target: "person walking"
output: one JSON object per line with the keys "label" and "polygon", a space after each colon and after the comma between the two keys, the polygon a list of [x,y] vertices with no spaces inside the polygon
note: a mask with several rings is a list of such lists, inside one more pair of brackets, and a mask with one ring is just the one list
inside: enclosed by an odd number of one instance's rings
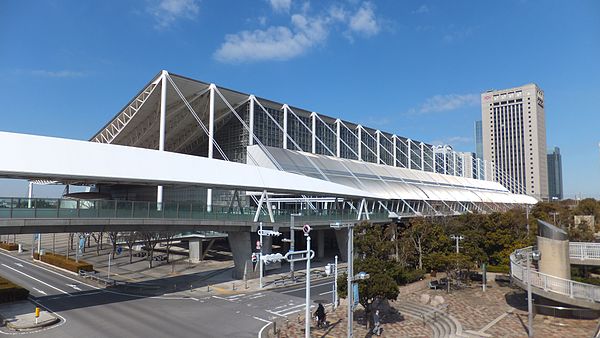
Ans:
{"label": "person walking", "polygon": [[380,321],[379,310],[376,310],[373,316],[374,326],[373,331],[372,329],[373,334],[375,334],[378,336],[380,336],[381,332]]}

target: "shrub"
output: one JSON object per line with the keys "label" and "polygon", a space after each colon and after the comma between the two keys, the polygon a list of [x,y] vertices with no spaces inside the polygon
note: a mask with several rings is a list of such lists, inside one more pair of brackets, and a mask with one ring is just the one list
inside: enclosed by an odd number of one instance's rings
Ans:
{"label": "shrub", "polygon": [[18,250],[18,244],[14,243],[0,242],[0,248],[10,251],[14,251]]}
{"label": "shrub", "polygon": [[[93,271],[93,265],[81,260],[78,262],[70,258],[68,259],[64,256],[56,254],[50,253],[46,253],[43,255],[41,255],[41,261],[70,271],[78,273],[80,270],[89,271]],[[33,255],[35,259],[40,259],[37,253]]]}
{"label": "shrub", "polygon": [[507,273],[507,275],[510,271],[510,268],[506,265],[490,265],[486,267],[486,271],[488,272],[497,273]]}
{"label": "shrub", "polygon": [[0,278],[0,303],[4,303],[27,299],[28,295],[29,295],[29,291],[1,277]]}

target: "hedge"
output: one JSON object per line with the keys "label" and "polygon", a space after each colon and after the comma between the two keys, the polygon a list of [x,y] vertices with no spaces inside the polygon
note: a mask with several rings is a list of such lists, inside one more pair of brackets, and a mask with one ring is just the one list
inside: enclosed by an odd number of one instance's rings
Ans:
{"label": "hedge", "polygon": [[14,251],[18,250],[18,244],[14,243],[0,242],[0,248],[10,251]]}
{"label": "hedge", "polygon": [[0,303],[5,303],[10,302],[27,299],[29,292],[28,290],[21,287],[1,277],[0,278]]}
{"label": "hedge", "polygon": [[[64,256],[56,254],[50,253],[46,253],[43,255],[41,255],[41,261],[70,271],[78,273],[80,270],[89,271],[93,271],[93,265],[81,260],[78,262],[70,258],[68,259]],[[36,252],[34,255],[34,259],[39,259],[40,255]]]}
{"label": "hedge", "polygon": [[505,265],[490,265],[485,267],[487,272],[498,273],[506,273],[506,274],[510,273],[510,269],[509,266]]}

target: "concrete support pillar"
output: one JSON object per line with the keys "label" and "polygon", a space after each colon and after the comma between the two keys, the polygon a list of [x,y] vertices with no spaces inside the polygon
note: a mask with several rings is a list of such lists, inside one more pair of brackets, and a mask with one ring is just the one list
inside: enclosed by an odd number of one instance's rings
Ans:
{"label": "concrete support pillar", "polygon": [[335,233],[338,247],[340,254],[339,253],[339,258],[342,262],[346,262],[347,261],[348,249],[347,251],[348,241],[348,234],[347,229],[342,229],[340,230],[335,230]]}
{"label": "concrete support pillar", "polygon": [[197,263],[201,260],[200,259],[203,249],[202,244],[202,240],[199,238],[191,238],[188,243],[189,243],[189,257],[191,262],[193,263]]}
{"label": "concrete support pillar", "polygon": [[[251,265],[251,261],[252,247],[250,232],[228,232],[228,238],[229,244],[231,249],[234,262],[233,278],[240,279],[244,278],[244,270],[246,265],[249,260]],[[249,273],[252,271],[248,270],[247,272]]]}
{"label": "concrete support pillar", "polygon": [[318,230],[317,233],[317,258],[320,259],[324,258],[325,254],[325,230]]}

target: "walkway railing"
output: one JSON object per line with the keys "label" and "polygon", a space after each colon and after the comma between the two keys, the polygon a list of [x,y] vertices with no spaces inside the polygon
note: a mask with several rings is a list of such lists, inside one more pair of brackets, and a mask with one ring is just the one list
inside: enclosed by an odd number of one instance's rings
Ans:
{"label": "walkway railing", "polygon": [[[596,302],[600,302],[600,287],[594,285],[582,283],[545,274],[535,270],[534,266],[530,266],[529,272],[530,282],[533,288],[540,289],[547,292],[551,292],[574,298]],[[533,249],[530,247],[514,251],[510,256],[511,264],[511,276],[527,285],[527,278],[526,255]]]}
{"label": "walkway railing", "polygon": [[571,259],[590,260],[600,260],[600,243],[582,242],[571,242],[569,245],[569,253]]}
{"label": "walkway railing", "polygon": [[[167,202],[163,203],[119,200],[84,200],[33,198],[0,198],[0,219],[13,218],[119,218],[156,219],[183,219],[206,220],[239,221],[252,222],[257,208],[233,208],[213,206],[211,211],[207,210],[205,203],[191,202]],[[349,221],[357,219],[357,211],[350,209],[323,209],[321,210],[302,210],[301,221]],[[299,210],[273,210],[276,223],[289,222],[291,212],[296,214]],[[387,212],[375,212],[369,214],[371,220],[386,220],[389,216]]]}

